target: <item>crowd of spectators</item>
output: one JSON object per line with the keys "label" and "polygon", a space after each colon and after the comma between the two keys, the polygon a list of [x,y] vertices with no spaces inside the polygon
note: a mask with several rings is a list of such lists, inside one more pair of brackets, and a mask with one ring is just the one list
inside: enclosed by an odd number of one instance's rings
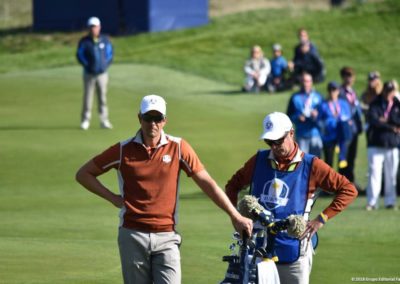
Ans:
{"label": "crowd of spectators", "polygon": [[[368,211],[378,209],[379,205],[378,199],[384,187],[384,206],[389,209],[397,209],[396,200],[397,177],[399,164],[400,130],[400,102],[397,82],[393,79],[382,84],[380,72],[372,71],[367,74],[367,86],[359,98],[353,87],[356,79],[356,74],[353,68],[346,66],[340,69],[339,74],[342,82],[330,81],[326,87],[326,96],[319,93],[314,87],[314,83],[323,83],[326,76],[325,66],[316,46],[310,39],[307,31],[302,27],[298,32],[299,43],[295,46],[293,59],[289,61],[284,57],[282,46],[277,43],[272,46],[273,55],[271,61],[264,57],[261,47],[257,46],[252,48],[251,57],[245,64],[246,80],[244,91],[250,92],[255,91],[259,92],[263,90],[271,93],[298,88],[290,97],[287,108],[287,114],[293,122],[296,129],[296,140],[303,151],[323,158],[327,164],[331,166],[336,162],[339,172],[353,182],[358,190],[367,194],[367,203],[366,207]],[[355,172],[355,164],[359,142],[359,137],[362,133],[366,134],[368,163],[368,183],[366,189],[362,188],[356,183]],[[255,60],[260,63],[255,64]]]}
{"label": "crowd of spectators", "polygon": [[310,40],[308,33],[303,27],[298,32],[299,43],[295,46],[293,59],[289,61],[284,57],[282,46],[278,43],[273,44],[272,49],[272,59],[268,60],[264,55],[260,46],[252,46],[249,59],[245,62],[244,71],[246,77],[243,91],[248,92],[254,92],[267,91],[271,93],[290,89],[297,85],[301,84],[302,76],[304,72],[308,73],[312,76],[314,83],[324,82],[326,73],[324,63],[318,52],[316,45]]}

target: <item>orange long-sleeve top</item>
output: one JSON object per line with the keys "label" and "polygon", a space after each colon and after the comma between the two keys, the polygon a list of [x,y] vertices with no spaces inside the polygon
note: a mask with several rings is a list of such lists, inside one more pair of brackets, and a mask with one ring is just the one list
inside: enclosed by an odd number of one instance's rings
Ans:
{"label": "orange long-sleeve top", "polygon": [[[334,194],[334,198],[327,208],[324,209],[322,213],[326,215],[330,219],[332,218],[343,210],[357,197],[358,193],[354,185],[345,177],[338,173],[323,161],[316,156],[313,160],[310,174],[309,185],[308,199],[316,198],[315,194],[318,188],[320,188],[325,191]],[[233,204],[237,206],[238,195],[240,191],[249,187],[251,183],[256,162],[256,153],[244,165],[244,166],[237,171],[228,182],[225,187],[226,193]],[[285,159],[279,161],[275,159],[271,151],[268,160],[273,163],[278,170],[284,171],[297,166],[302,160],[304,153],[299,149],[296,143],[295,147],[291,154]]]}

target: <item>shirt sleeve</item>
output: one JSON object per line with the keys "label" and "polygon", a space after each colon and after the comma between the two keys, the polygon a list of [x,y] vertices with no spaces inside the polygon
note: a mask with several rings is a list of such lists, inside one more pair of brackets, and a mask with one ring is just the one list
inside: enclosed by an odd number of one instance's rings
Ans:
{"label": "shirt sleeve", "polygon": [[106,172],[113,168],[117,170],[120,164],[120,158],[121,148],[120,143],[117,143],[98,155],[93,158],[93,161],[96,165],[100,169],[104,172]]}
{"label": "shirt sleeve", "polygon": [[110,40],[107,37],[106,52],[106,57],[107,65],[109,66],[112,62],[113,61],[114,49],[112,44]]}
{"label": "shirt sleeve", "polygon": [[183,169],[186,173],[188,177],[190,177],[194,174],[203,170],[204,170],[204,167],[197,155],[193,149],[190,145],[188,145],[190,144],[183,139],[181,141],[181,169]]}
{"label": "shirt sleeve", "polygon": [[281,58],[281,62],[283,69],[287,70],[286,69],[288,68],[288,64],[286,59],[282,57]]}
{"label": "shirt sleeve", "polygon": [[300,121],[300,116],[303,116],[304,108],[303,102],[301,100],[301,95],[297,93],[294,93],[290,99],[288,106],[287,113],[292,122],[296,124],[297,123],[305,123],[302,121]]}
{"label": "shirt sleeve", "polygon": [[356,197],[357,197],[358,193],[354,185],[344,176],[338,173],[319,158],[314,158],[312,166],[309,186],[310,190],[310,194],[313,194],[317,188],[321,188],[325,191],[335,194],[335,196],[333,200],[327,208],[323,210],[322,214],[323,212],[330,219],[345,209],[348,205],[352,203]]}
{"label": "shirt sleeve", "polygon": [[244,166],[237,171],[231,178],[226,185],[225,188],[226,193],[228,197],[231,201],[233,205],[237,206],[238,195],[240,191],[248,187],[251,183],[256,161],[256,154],[248,160],[244,165]]}
{"label": "shirt sleeve", "polygon": [[87,58],[85,56],[85,46],[84,41],[85,40],[81,39],[78,44],[78,46],[76,55],[77,59],[79,62],[83,67],[87,67],[89,63],[88,62]]}
{"label": "shirt sleeve", "polygon": [[262,59],[262,60],[264,64],[264,68],[260,71],[266,76],[268,76],[270,74],[271,70],[271,66],[269,60],[265,58]]}
{"label": "shirt sleeve", "polygon": [[245,63],[244,68],[245,75],[246,74],[250,76],[252,75],[254,71],[251,65],[251,60],[247,60]]}

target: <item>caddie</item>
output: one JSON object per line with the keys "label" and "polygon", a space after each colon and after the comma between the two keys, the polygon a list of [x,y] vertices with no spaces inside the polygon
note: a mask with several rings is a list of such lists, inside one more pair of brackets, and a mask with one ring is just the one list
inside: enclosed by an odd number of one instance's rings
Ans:
{"label": "caddie", "polygon": [[[162,97],[155,95],[148,95],[142,99],[138,116],[140,128],[133,137],[112,146],[83,165],[76,174],[77,181],[90,191],[98,195],[121,209],[118,241],[120,253],[124,283],[147,284],[181,284],[180,249],[181,237],[176,231],[178,211],[179,177],[180,170],[184,171],[213,201],[229,215],[236,230],[250,234],[252,230],[252,221],[240,215],[223,191],[208,173],[192,148],[186,140],[166,134],[163,130],[167,122],[166,111],[166,102]],[[120,194],[116,194],[99,181],[98,177],[112,169],[116,169],[118,176]]]}
{"label": "caddie", "polygon": [[[286,232],[279,232],[276,238],[275,247],[278,258],[277,267],[281,284],[308,284],[312,265],[313,247],[310,243],[311,237],[329,220],[346,208],[357,197],[357,192],[353,184],[317,157],[303,152],[295,141],[295,133],[292,122],[286,114],[279,112],[274,112],[266,116],[263,121],[263,132],[260,138],[269,146],[270,150],[260,150],[247,161],[232,177],[226,185],[226,192],[233,204],[237,204],[238,195],[241,190],[250,186],[250,194],[258,198],[261,205],[272,213],[276,220],[284,219],[291,215],[303,215],[308,222],[305,231],[299,240],[288,236]],[[334,194],[333,202],[313,219],[309,220],[312,207],[318,196],[318,188]]]}

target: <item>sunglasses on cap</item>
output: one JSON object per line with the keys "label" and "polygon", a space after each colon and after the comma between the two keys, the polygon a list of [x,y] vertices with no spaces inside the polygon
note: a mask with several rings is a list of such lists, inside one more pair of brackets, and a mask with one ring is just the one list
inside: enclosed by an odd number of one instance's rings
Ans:
{"label": "sunglasses on cap", "polygon": [[278,146],[282,145],[287,136],[288,136],[289,132],[285,132],[287,133],[281,138],[277,140],[274,140],[264,139],[265,143],[269,145],[270,146],[275,145],[273,146]]}
{"label": "sunglasses on cap", "polygon": [[141,113],[141,118],[146,122],[150,123],[152,122],[159,123],[163,121],[164,119],[165,121],[165,116],[161,114],[159,115],[142,114]]}

